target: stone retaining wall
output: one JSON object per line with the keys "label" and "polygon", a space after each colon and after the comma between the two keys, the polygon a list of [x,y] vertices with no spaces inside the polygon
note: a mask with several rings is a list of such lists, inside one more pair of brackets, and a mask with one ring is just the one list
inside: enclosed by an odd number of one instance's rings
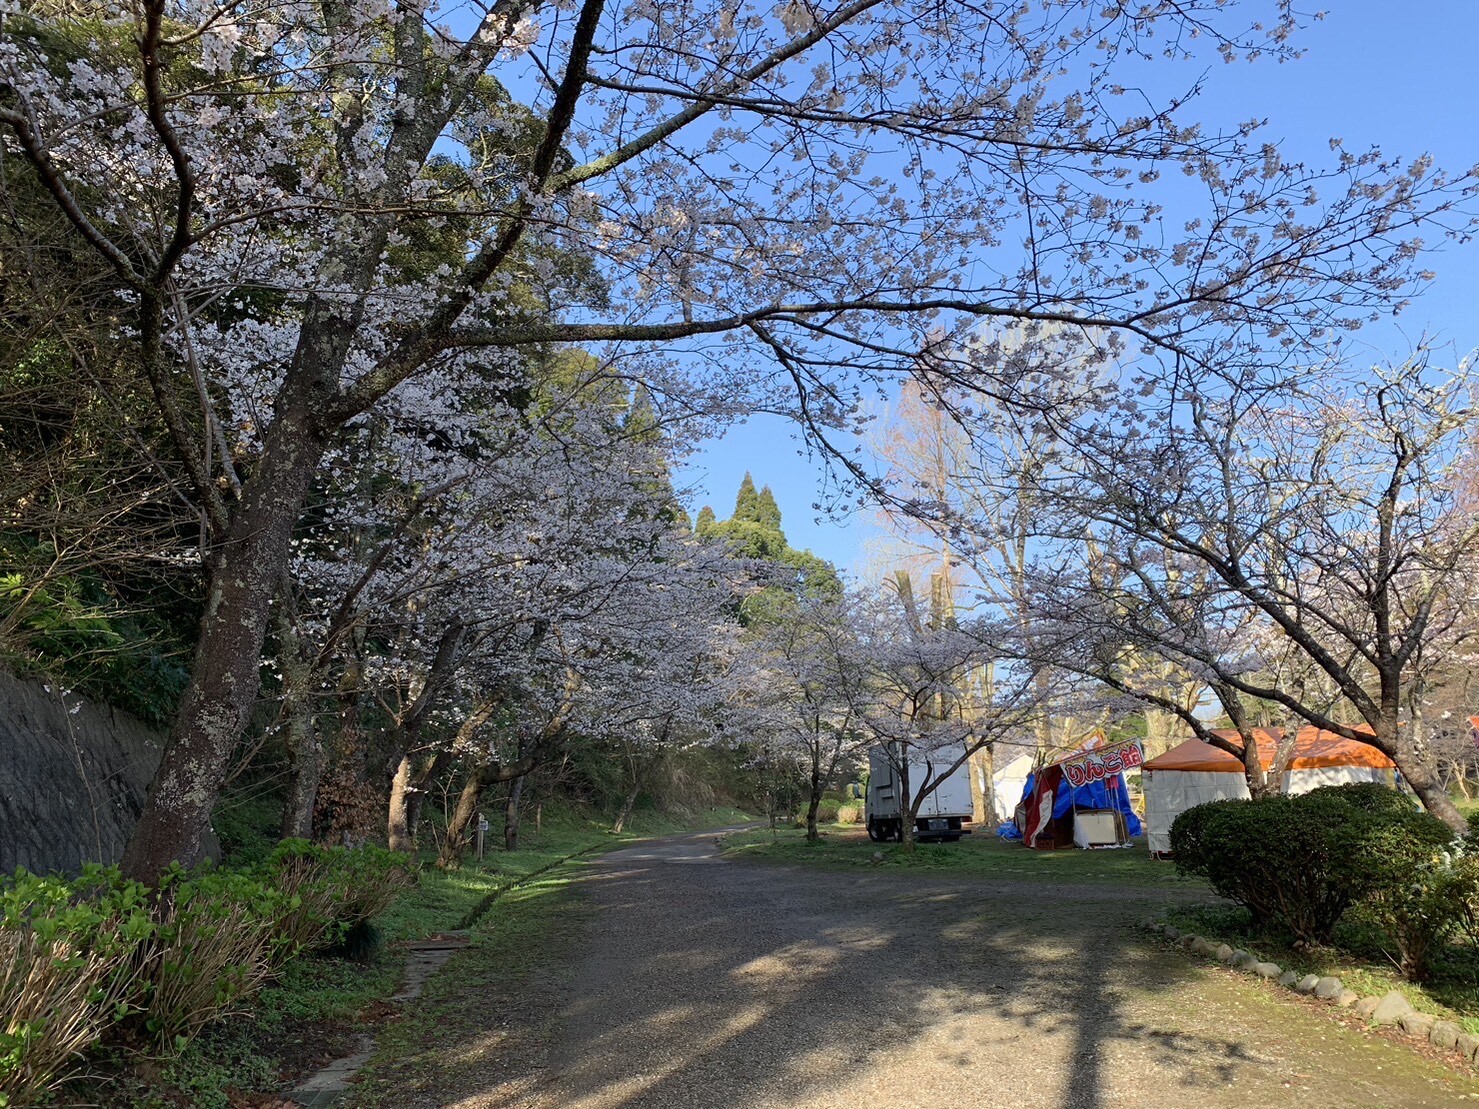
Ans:
{"label": "stone retaining wall", "polygon": [[142,809],[149,783],[159,761],[164,736],[135,718],[102,704],[92,704],[53,685],[18,678],[0,669],[0,875],[22,867],[37,873],[55,870],[74,874],[85,861],[117,862]]}

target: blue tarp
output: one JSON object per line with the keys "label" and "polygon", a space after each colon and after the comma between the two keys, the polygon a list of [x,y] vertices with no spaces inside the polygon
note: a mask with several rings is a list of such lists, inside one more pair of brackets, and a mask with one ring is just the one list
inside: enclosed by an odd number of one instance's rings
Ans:
{"label": "blue tarp", "polygon": [[[1054,819],[1064,817],[1073,809],[1110,809],[1118,811],[1124,815],[1130,836],[1140,836],[1143,830],[1140,820],[1131,807],[1128,793],[1122,774],[1117,774],[1112,780],[1114,788],[1109,788],[1108,781],[1092,783],[1073,789],[1066,780],[1060,782],[1054,800],[1053,814]],[[1032,795],[1035,787],[1036,771],[1026,779],[1021,801],[1027,801]],[[1004,825],[999,834],[1006,838],[1021,839],[1021,832],[1008,837]]]}

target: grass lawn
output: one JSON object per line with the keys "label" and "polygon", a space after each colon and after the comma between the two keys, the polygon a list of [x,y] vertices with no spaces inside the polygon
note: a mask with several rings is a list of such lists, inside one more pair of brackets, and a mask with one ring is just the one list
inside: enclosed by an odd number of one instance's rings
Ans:
{"label": "grass lawn", "polygon": [[[870,842],[865,832],[855,825],[837,825],[824,829],[821,843],[809,844],[802,829],[778,829],[774,835],[767,829],[732,834],[725,839],[725,854],[736,859],[823,866],[836,869],[887,867],[958,874],[971,877],[1073,883],[1103,883],[1159,889],[1178,887],[1192,890],[1206,888],[1200,880],[1181,877],[1171,863],[1153,859],[1140,841],[1121,849],[1034,851],[991,834],[974,834],[956,843],[917,844],[911,856],[899,844]],[[882,863],[874,862],[874,854],[882,854]]]}

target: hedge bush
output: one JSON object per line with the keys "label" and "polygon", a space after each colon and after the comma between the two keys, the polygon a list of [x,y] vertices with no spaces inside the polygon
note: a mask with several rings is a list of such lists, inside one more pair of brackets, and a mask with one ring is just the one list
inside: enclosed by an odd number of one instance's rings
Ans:
{"label": "hedge bush", "polygon": [[1399,892],[1451,845],[1454,834],[1440,821],[1411,807],[1398,793],[1377,785],[1324,787],[1300,796],[1273,796],[1247,801],[1222,801],[1195,807],[1178,817],[1171,830],[1171,849],[1180,871],[1206,878],[1218,893],[1247,907],[1258,924],[1280,922],[1303,942],[1328,943],[1341,916],[1357,900],[1367,899],[1382,910],[1378,915],[1399,945],[1421,946],[1421,938],[1414,930],[1419,904]]}

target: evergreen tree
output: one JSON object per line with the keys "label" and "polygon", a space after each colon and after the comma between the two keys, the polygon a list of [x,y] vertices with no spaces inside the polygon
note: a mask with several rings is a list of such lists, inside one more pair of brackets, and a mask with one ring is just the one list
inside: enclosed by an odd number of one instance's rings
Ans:
{"label": "evergreen tree", "polygon": [[701,537],[725,540],[739,556],[774,564],[776,584],[765,588],[745,602],[743,615],[747,622],[764,621],[787,608],[798,596],[840,596],[841,584],[834,567],[810,552],[791,547],[781,527],[781,513],[770,487],[757,490],[751,474],[746,472],[736,498],[734,514],[727,520],[718,522],[711,508],[705,505],[698,517],[697,534]]}

